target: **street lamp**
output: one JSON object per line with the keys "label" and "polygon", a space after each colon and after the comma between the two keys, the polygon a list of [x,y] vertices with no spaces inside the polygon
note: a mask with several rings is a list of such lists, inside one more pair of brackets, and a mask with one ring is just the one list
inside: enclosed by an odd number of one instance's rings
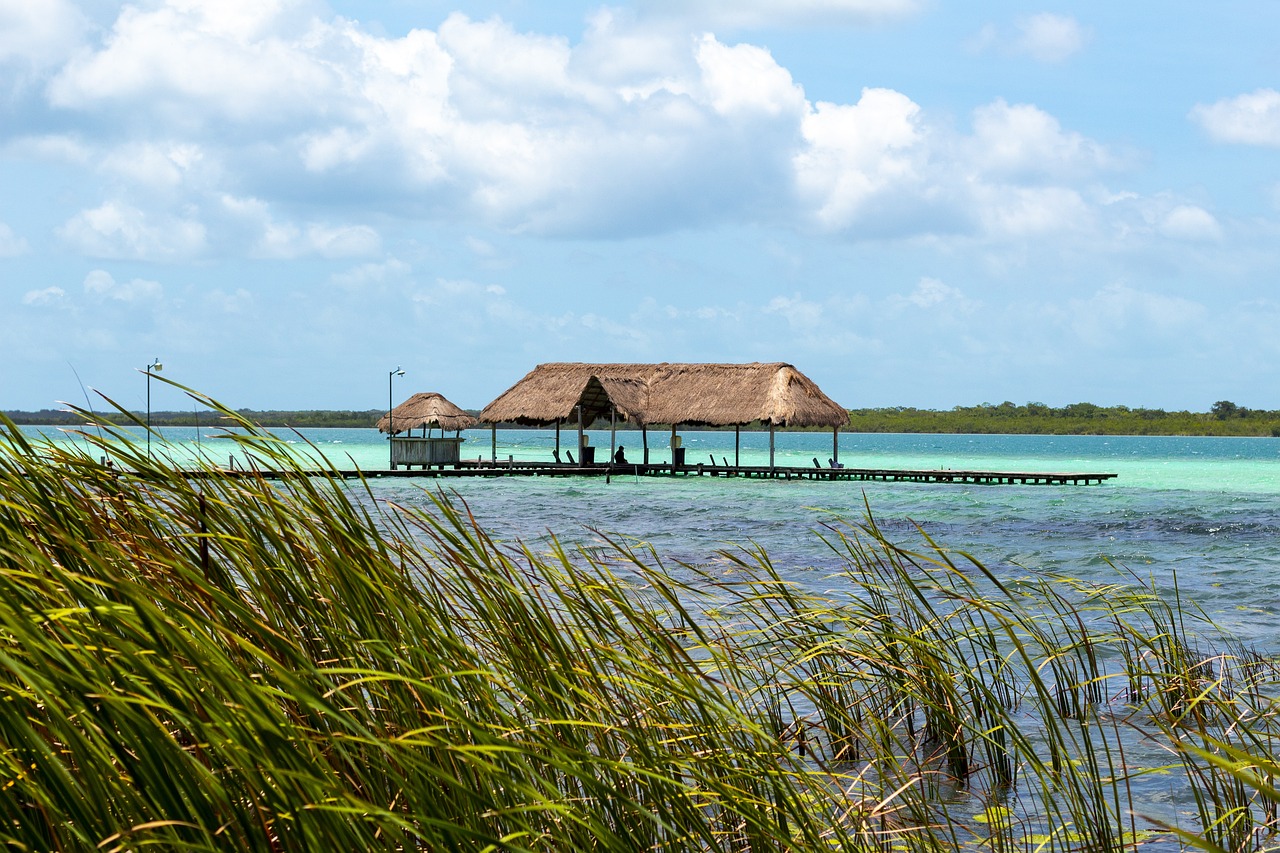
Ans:
{"label": "street lamp", "polygon": [[394,435],[393,412],[393,394],[392,389],[393,381],[396,376],[404,376],[405,372],[399,366],[389,372],[388,395],[388,430],[389,452],[389,463],[391,470],[395,470],[394,459]]}
{"label": "street lamp", "polygon": [[157,356],[153,361],[142,370],[147,375],[147,409],[146,416],[147,438],[147,453],[149,460],[151,457],[151,380],[153,373],[157,373],[163,370],[163,365]]}

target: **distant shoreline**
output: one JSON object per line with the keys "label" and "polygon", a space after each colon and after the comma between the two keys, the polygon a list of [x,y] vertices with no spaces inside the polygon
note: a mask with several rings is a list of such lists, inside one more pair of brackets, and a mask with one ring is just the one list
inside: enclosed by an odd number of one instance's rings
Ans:
{"label": "distant shoreline", "polygon": [[[1032,403],[1019,406],[1011,403],[958,407],[944,411],[899,407],[850,410],[850,422],[841,432],[856,433],[1056,435],[1132,435],[1280,437],[1280,411],[1253,410],[1220,400],[1209,412],[1200,413],[1078,403],[1058,408]],[[237,414],[263,427],[326,428],[372,428],[386,410],[241,410]],[[211,411],[152,411],[149,418],[153,427],[215,427],[224,422],[222,414]],[[85,422],[78,413],[48,409],[36,411],[3,411],[3,415],[19,426],[78,426]],[[119,424],[132,423],[128,417],[115,412],[98,412],[100,419]],[[146,413],[132,413],[139,422],[146,420]],[[698,427],[680,427],[687,432]]]}

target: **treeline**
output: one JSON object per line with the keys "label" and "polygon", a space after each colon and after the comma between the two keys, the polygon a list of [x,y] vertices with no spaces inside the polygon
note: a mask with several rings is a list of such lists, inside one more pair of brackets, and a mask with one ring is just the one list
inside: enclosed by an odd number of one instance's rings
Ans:
{"label": "treeline", "polygon": [[[1035,402],[1019,405],[1007,401],[1000,404],[985,403],[974,406],[959,406],[946,411],[904,407],[851,409],[847,431],[857,433],[943,433],[994,434],[1280,436],[1280,411],[1256,410],[1219,400],[1208,412],[1172,411],[1122,406],[1104,407],[1089,403],[1075,403],[1058,408]],[[241,410],[237,412],[247,420],[265,427],[325,428],[372,428],[386,410]],[[182,412],[151,412],[152,426],[214,427],[224,422],[221,414],[209,410]],[[46,409],[34,412],[6,411],[4,416],[18,425],[79,425],[84,419],[72,412]],[[103,419],[122,424],[130,423],[129,417],[113,412]],[[145,413],[133,413],[139,421],[145,421]]]}
{"label": "treeline", "polygon": [[1019,405],[1007,401],[1000,404],[985,403],[974,406],[959,406],[946,411],[900,407],[851,410],[849,431],[868,433],[1054,434],[1067,435],[1195,435],[1218,436],[1280,436],[1280,411],[1254,410],[1219,400],[1207,413],[1116,406],[1104,407],[1089,403],[1074,403],[1060,408],[1038,403]]}
{"label": "treeline", "polygon": [[[365,428],[374,426],[386,410],[300,410],[296,411],[239,409],[237,413],[247,420],[265,427],[320,428],[324,427]],[[152,411],[149,419],[153,426],[213,427],[224,423],[225,419],[219,412],[204,410],[183,412],[169,411]],[[5,411],[4,416],[18,425],[78,425],[84,423],[84,418],[74,412],[46,409],[33,412]],[[130,417],[116,412],[100,413],[99,418],[121,425],[133,423]],[[134,412],[132,416],[140,422],[146,422],[147,414]]]}

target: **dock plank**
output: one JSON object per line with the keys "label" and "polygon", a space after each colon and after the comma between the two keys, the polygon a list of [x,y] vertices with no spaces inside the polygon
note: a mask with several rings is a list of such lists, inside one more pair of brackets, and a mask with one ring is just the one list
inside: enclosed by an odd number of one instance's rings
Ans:
{"label": "dock plank", "polygon": [[[492,462],[480,460],[452,463],[443,467],[392,470],[338,471],[329,473],[340,477],[393,478],[482,478],[522,476],[581,477],[644,476],[648,477],[681,476],[745,477],[759,479],[827,481],[834,482],[906,482],[932,484],[993,485],[1095,485],[1118,477],[1115,473],[1093,472],[1041,472],[944,469],[825,468],[793,466],[734,466],[697,464],[674,467],[669,464],[610,464],[588,465],[515,460]],[[255,472],[229,471],[231,475],[252,476]],[[281,476],[278,472],[256,472],[269,478]],[[192,472],[193,476],[208,475],[201,472]]]}

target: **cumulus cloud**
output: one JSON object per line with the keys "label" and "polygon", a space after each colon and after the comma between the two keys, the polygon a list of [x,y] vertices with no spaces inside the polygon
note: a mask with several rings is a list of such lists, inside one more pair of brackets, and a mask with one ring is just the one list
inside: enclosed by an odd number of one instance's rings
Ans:
{"label": "cumulus cloud", "polygon": [[1064,131],[1056,118],[1032,104],[1010,105],[1002,99],[974,110],[973,134],[966,154],[977,170],[983,173],[1013,180],[1038,182],[1046,180],[1090,176],[1112,165],[1113,159],[1104,147],[1078,133]]}
{"label": "cumulus cloud", "polygon": [[340,87],[331,65],[324,61],[324,28],[313,30],[314,22],[299,3],[282,0],[257,4],[242,2],[197,3],[186,0],[170,0],[153,8],[125,5],[101,49],[77,54],[49,84],[50,101],[58,107],[103,111],[129,103],[144,103],[173,123],[187,124],[219,118],[236,122],[277,122],[319,109],[316,98]]}
{"label": "cumulus cloud", "polygon": [[1210,105],[1197,105],[1191,112],[1191,118],[1203,127],[1213,139],[1223,142],[1280,147],[1280,91],[1263,87],[1254,92],[1220,100]]}
{"label": "cumulus cloud", "polygon": [[[388,211],[414,219],[444,219],[524,234],[575,237],[635,236],[727,223],[792,224],[864,239],[991,232],[1001,236],[1081,227],[1081,183],[1116,165],[1112,154],[1034,105],[995,102],[975,110],[972,134],[959,133],[899,91],[867,87],[853,103],[811,101],[766,47],[654,26],[652,16],[676,12],[659,2],[636,13],[605,8],[593,14],[582,41],[519,32],[497,16],[480,22],[455,12],[437,28],[384,38],[350,20],[328,17],[306,0],[204,4],[184,0],[158,0],[146,6],[126,6],[96,49],[80,52],[50,84],[50,99],[68,115],[126,116],[111,139],[95,142],[70,134],[44,144],[97,169],[167,215],[113,201],[80,213],[61,229],[68,244],[93,257],[168,259],[230,244],[259,257],[368,257],[381,251],[382,235],[361,221]],[[810,0],[796,4],[706,2],[686,7],[694,14],[852,20],[910,13],[917,5],[907,0]],[[1020,32],[1065,45],[1070,19],[1034,15]]]}
{"label": "cumulus cloud", "polygon": [[88,22],[74,4],[65,0],[0,0],[0,67],[9,64],[19,64],[35,69],[52,67],[64,61],[79,47],[88,29]]}
{"label": "cumulus cloud", "polygon": [[925,134],[918,105],[901,93],[884,89],[864,89],[858,102],[852,106],[821,102],[804,118],[803,131],[806,146],[793,158],[799,194],[815,212],[817,220],[827,228],[846,227],[868,210],[871,201],[884,192],[903,190],[919,182],[925,154]]}
{"label": "cumulus cloud", "polygon": [[96,208],[80,211],[59,229],[59,235],[76,250],[90,257],[144,260],[177,260],[192,257],[204,249],[206,235],[204,225],[192,219],[178,216],[152,216],[127,204],[108,201]]}
{"label": "cumulus cloud", "polygon": [[7,224],[0,222],[0,258],[7,257],[15,257],[26,253],[29,248],[27,241],[23,238],[15,234]]}
{"label": "cumulus cloud", "polygon": [[698,44],[697,57],[708,102],[719,115],[730,116],[757,113],[772,117],[784,114],[796,116],[803,114],[805,102],[802,90],[793,81],[788,71],[777,64],[766,49],[750,45],[726,46],[710,35],[704,35]]}

